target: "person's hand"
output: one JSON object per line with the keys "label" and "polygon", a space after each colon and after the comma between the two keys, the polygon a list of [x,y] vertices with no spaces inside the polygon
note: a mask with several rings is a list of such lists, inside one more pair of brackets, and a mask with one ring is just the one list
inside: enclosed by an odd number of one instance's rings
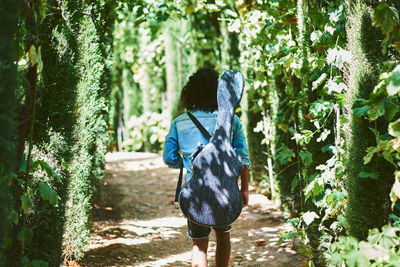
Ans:
{"label": "person's hand", "polygon": [[241,193],[243,205],[243,207],[247,207],[248,205],[249,196],[248,195],[248,191],[246,190],[242,190]]}

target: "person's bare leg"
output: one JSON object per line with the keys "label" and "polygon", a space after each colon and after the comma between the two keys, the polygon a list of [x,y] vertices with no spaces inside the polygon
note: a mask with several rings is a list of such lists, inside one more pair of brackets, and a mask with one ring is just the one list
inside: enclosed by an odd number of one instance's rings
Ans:
{"label": "person's bare leg", "polygon": [[228,232],[216,232],[217,243],[216,254],[216,267],[228,267],[230,256],[231,250],[230,237],[230,233]]}
{"label": "person's bare leg", "polygon": [[206,238],[196,239],[192,239],[193,242],[192,247],[192,267],[207,267],[207,253],[209,237],[204,237]]}

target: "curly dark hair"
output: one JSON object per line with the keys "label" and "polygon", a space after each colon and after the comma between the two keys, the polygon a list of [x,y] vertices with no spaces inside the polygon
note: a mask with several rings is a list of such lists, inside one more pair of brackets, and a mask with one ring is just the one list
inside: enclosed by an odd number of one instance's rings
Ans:
{"label": "curly dark hair", "polygon": [[218,109],[217,98],[217,90],[219,73],[212,69],[202,68],[189,77],[189,81],[183,88],[181,92],[180,99],[180,104],[189,111],[194,110],[199,110],[211,112]]}

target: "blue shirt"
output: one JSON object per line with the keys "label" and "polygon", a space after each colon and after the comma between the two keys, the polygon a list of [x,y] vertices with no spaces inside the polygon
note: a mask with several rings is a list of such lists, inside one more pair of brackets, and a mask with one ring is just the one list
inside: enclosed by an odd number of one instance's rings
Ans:
{"label": "blue shirt", "polygon": [[[192,173],[191,168],[191,162],[189,157],[200,144],[206,145],[208,141],[201,133],[186,113],[184,113],[176,118],[171,124],[170,130],[166,137],[163,155],[163,159],[165,164],[172,168],[179,168],[183,161],[184,166],[187,170],[186,177],[185,175],[186,180],[191,177]],[[250,168],[250,162],[248,148],[241,123],[235,114],[232,127],[231,142],[233,147],[241,157],[244,164]],[[208,112],[197,110],[191,112],[199,121],[208,132],[212,135],[215,128],[218,111]],[[183,154],[183,160],[179,152],[179,151]]]}

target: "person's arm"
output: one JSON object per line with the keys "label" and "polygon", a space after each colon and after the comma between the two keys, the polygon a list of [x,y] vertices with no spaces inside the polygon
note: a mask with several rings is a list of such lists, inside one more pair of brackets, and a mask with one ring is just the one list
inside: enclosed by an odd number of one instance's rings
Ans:
{"label": "person's arm", "polygon": [[181,155],[179,153],[179,147],[176,127],[173,122],[171,125],[170,130],[165,139],[165,141],[163,153],[163,160],[166,165],[171,168],[179,168],[183,164]]}
{"label": "person's arm", "polygon": [[245,164],[244,166],[240,176],[241,178],[241,196],[242,194],[243,207],[245,207],[248,205],[249,197],[248,193],[249,181],[249,169]]}
{"label": "person's arm", "polygon": [[243,203],[243,207],[246,207],[248,204],[248,200],[249,174],[250,166],[251,166],[246,139],[244,133],[243,128],[237,116],[235,114],[234,120],[233,137],[232,144],[234,148],[241,157],[244,165],[243,169],[240,176],[241,178],[241,192]]}

